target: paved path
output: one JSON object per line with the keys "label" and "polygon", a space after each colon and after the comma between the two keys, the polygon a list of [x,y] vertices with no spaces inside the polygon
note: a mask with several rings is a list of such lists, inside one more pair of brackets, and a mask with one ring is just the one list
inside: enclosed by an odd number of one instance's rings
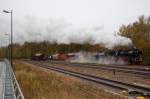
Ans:
{"label": "paved path", "polygon": [[5,82],[5,76],[6,66],[5,62],[0,61],[0,99],[3,99],[4,92],[4,88],[5,84],[4,86]]}

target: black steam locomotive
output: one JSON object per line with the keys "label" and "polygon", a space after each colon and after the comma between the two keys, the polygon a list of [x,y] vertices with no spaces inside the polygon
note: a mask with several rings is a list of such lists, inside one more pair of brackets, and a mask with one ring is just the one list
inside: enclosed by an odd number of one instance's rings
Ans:
{"label": "black steam locomotive", "polygon": [[124,50],[112,51],[108,53],[106,53],[106,56],[110,56],[114,57],[117,62],[119,59],[120,59],[128,64],[138,64],[136,65],[142,64],[142,51],[136,48],[135,48],[128,50]]}

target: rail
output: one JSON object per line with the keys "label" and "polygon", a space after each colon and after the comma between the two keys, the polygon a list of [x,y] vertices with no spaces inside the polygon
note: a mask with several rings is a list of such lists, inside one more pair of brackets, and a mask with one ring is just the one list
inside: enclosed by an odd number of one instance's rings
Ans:
{"label": "rail", "polygon": [[[97,69],[111,71],[116,72],[127,73],[134,74],[136,76],[148,78],[150,77],[150,69],[149,68],[147,69],[143,68],[139,69],[140,68],[134,68],[123,66],[108,65],[100,65],[96,64],[92,63],[94,64],[90,63],[74,63],[64,62],[60,62],[62,63],[68,66],[68,65],[74,67],[72,66],[81,67],[88,68]],[[57,62],[54,62],[54,65],[56,63],[57,65]]]}
{"label": "rail", "polygon": [[150,88],[145,87],[131,84],[126,83],[118,81],[108,79],[95,76],[82,73],[77,72],[75,71],[67,70],[65,69],[52,66],[49,66],[45,64],[34,62],[27,62],[27,63],[35,65],[48,69],[62,73],[72,76],[83,79],[93,82],[104,85],[111,87],[116,89],[125,90],[130,94],[134,94],[134,92],[144,96],[150,96]]}
{"label": "rail", "polygon": [[6,59],[4,59],[6,66],[5,82],[5,88],[4,99],[25,99],[19,85],[14,72],[8,60]]}

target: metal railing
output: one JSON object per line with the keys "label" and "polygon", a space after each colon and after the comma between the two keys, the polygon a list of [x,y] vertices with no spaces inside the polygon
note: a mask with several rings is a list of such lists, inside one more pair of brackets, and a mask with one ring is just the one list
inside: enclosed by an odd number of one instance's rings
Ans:
{"label": "metal railing", "polygon": [[0,99],[4,99],[5,87],[5,76],[6,66],[4,64],[4,60],[0,59],[0,66],[1,64],[0,69],[0,88],[1,92],[0,95]]}
{"label": "metal railing", "polygon": [[6,64],[6,68],[5,81],[5,90],[4,99],[25,99],[19,85],[14,72],[8,60],[6,59],[4,59],[4,60]]}

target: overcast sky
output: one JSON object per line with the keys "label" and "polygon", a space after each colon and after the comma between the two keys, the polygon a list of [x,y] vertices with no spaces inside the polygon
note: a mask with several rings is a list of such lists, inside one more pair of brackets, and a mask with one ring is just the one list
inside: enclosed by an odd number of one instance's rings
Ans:
{"label": "overcast sky", "polygon": [[45,18],[53,17],[54,18],[63,18],[75,25],[101,25],[104,27],[105,31],[107,31],[111,32],[117,30],[119,25],[124,24],[126,24],[135,20],[138,16],[142,15],[146,15],[146,16],[150,15],[150,0],[0,0],[0,10],[7,9],[13,9],[14,11],[14,17],[21,17],[28,16],[28,15],[40,17]]}
{"label": "overcast sky", "polygon": [[[14,14],[14,18],[15,20],[29,16],[37,17],[43,19],[50,18],[57,19],[61,19],[61,18],[65,20],[69,23],[79,27],[82,26],[86,27],[87,26],[100,26],[102,29],[102,31],[113,33],[118,30],[119,26],[123,24],[127,24],[132,22],[136,20],[140,15],[150,16],[150,0],[0,0],[0,12],[4,9],[9,10],[9,9],[13,9]],[[8,15],[4,14],[5,13],[0,13],[0,20],[9,18]],[[0,22],[1,25],[3,23],[1,22]]]}

